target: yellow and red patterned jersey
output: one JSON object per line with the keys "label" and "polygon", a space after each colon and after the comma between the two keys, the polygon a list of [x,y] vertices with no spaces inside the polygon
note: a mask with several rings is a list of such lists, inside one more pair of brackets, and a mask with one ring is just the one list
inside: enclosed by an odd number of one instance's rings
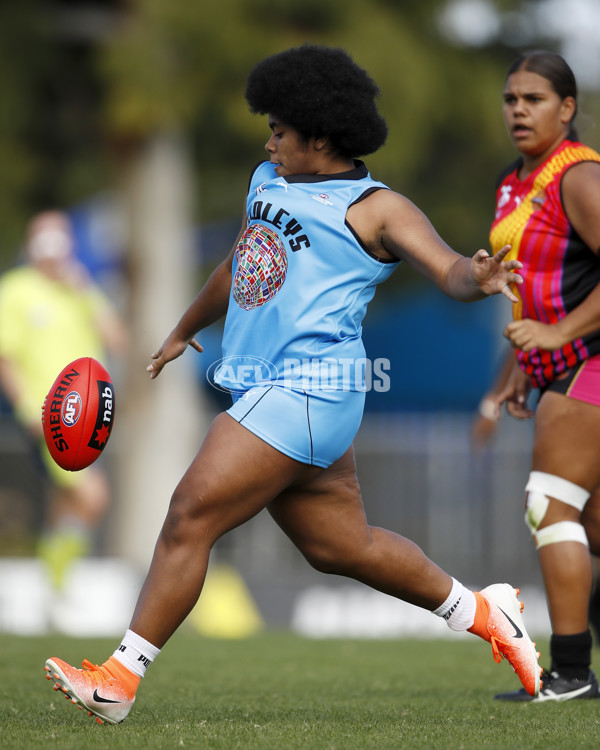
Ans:
{"label": "yellow and red patterned jersey", "polygon": [[[522,180],[517,177],[522,161],[518,161],[509,167],[500,178],[496,196],[496,211],[490,234],[490,243],[494,253],[507,244],[513,246],[507,259],[517,258],[523,265],[522,274],[524,282],[520,287],[512,286],[520,301],[513,305],[513,319],[530,318],[549,324],[555,323],[580,304],[600,281],[600,259],[582,240],[572,226],[564,208],[561,195],[561,180],[568,169],[578,163],[588,161],[600,161],[600,154],[579,142],[565,140],[536,170]],[[600,330],[568,343],[559,350],[549,351],[534,349],[527,353],[517,350],[517,356],[521,366],[530,376],[534,386],[543,387],[567,370],[594,354],[600,353]]]}

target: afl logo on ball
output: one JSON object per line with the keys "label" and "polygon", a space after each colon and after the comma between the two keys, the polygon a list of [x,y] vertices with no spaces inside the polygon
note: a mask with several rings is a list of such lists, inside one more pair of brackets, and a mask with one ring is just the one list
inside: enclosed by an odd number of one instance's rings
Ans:
{"label": "afl logo on ball", "polygon": [[67,396],[62,404],[61,413],[61,418],[64,425],[68,427],[74,426],[78,421],[82,411],[82,400],[80,395],[77,391],[72,391]]}

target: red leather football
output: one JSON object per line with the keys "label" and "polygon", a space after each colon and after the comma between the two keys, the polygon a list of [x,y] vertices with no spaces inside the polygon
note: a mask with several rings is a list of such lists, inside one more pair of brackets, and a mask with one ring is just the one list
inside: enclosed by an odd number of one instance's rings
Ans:
{"label": "red leather football", "polygon": [[59,466],[69,471],[78,471],[90,465],[98,458],[105,447],[112,430],[115,412],[115,400],[114,387],[108,372],[98,361],[90,357],[82,357],[70,363],[60,372],[47,395],[42,408],[42,418],[44,437],[50,453]]}

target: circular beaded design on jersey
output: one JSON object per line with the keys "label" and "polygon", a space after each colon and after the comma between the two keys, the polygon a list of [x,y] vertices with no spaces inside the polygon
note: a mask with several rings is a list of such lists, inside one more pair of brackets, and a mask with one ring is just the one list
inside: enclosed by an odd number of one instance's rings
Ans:
{"label": "circular beaded design on jersey", "polygon": [[280,290],[286,278],[288,264],[286,250],[281,240],[275,231],[260,224],[254,224],[246,229],[239,242],[236,250],[237,268],[233,281],[233,295],[236,302],[242,309],[250,310],[263,305],[272,299]]}

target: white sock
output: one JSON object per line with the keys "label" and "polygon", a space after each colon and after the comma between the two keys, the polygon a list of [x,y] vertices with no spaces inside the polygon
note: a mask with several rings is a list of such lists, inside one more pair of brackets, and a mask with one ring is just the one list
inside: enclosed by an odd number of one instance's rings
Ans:
{"label": "white sock", "polygon": [[450,593],[442,605],[432,612],[434,614],[444,618],[447,624],[452,630],[459,631],[463,631],[469,628],[474,624],[476,608],[476,600],[473,592],[466,588],[456,579],[452,578],[452,588]]}
{"label": "white sock", "polygon": [[146,670],[159,654],[160,650],[134,632],[128,629],[118,649],[113,653],[113,657],[123,664],[129,670],[141,678],[144,677]]}

